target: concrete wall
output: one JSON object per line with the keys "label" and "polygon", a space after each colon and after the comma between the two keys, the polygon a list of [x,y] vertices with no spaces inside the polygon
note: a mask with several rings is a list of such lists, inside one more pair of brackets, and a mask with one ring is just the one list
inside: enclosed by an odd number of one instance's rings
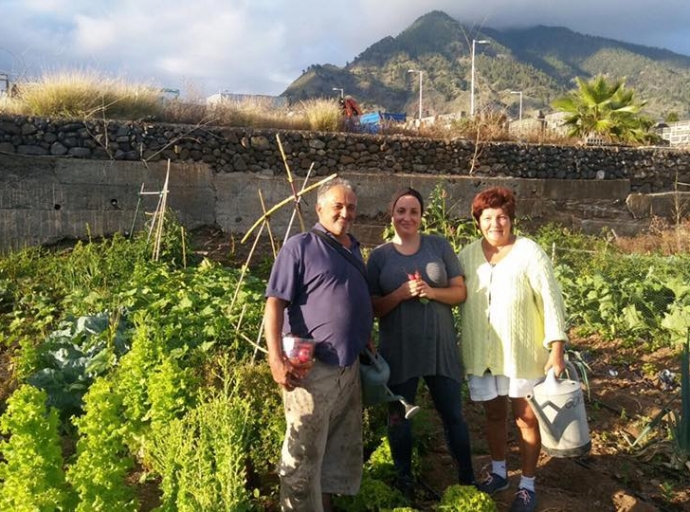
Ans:
{"label": "concrete wall", "polygon": [[[140,194],[143,185],[146,191],[158,192],[163,188],[167,166],[162,162],[157,163],[97,161],[50,158],[23,157],[0,155],[0,250],[55,242],[65,238],[83,238],[118,232],[130,232],[136,221],[135,229],[141,229],[150,215],[145,215],[156,210],[160,194]],[[178,212],[181,222],[191,228],[214,224],[216,202],[212,171],[204,164],[188,164],[171,168],[168,202],[170,208]]]}
{"label": "concrete wall", "polygon": [[[263,214],[259,190],[268,209],[290,195],[284,165],[275,139],[278,132],[299,188],[309,167],[314,165],[310,184],[334,173],[352,180],[359,190],[359,220],[355,232],[372,244],[377,242],[388,201],[396,187],[411,185],[428,195],[441,180],[454,214],[469,215],[469,205],[476,192],[492,184],[503,184],[517,191],[518,213],[536,223],[555,221],[588,232],[599,232],[602,227],[612,228],[622,236],[646,229],[652,214],[676,218],[679,210],[683,216],[688,199],[672,191],[678,182],[690,183],[690,152],[649,149],[556,147],[519,144],[482,144],[476,149],[471,141],[443,141],[396,136],[211,128],[197,135],[198,127],[121,123],[97,124],[14,117],[0,120],[0,250],[54,242],[64,238],[81,238],[141,229],[156,208],[171,158],[168,205],[189,229],[212,224],[228,232],[243,233]],[[292,213],[289,206],[270,217],[275,233],[283,233]],[[305,196],[302,206],[307,227],[314,222],[315,192]]]}
{"label": "concrete wall", "polygon": [[[65,238],[82,238],[143,228],[157,207],[167,170],[166,163],[121,162],[8,156],[0,154],[0,237],[2,250],[55,242]],[[360,219],[354,231],[367,243],[377,243],[388,201],[394,190],[402,186],[413,186],[427,196],[441,180],[448,195],[447,203],[455,215],[468,216],[470,203],[477,191],[494,184],[507,185],[517,192],[519,216],[529,216],[534,222],[557,221],[589,231],[597,231],[603,226],[615,226],[623,235],[645,228],[648,218],[635,219],[625,204],[631,188],[628,180],[583,181],[504,178],[482,178],[466,176],[343,172],[338,175],[350,179],[358,190]],[[190,229],[212,224],[229,233],[245,233],[263,213],[259,190],[267,210],[290,195],[290,188],[285,177],[250,172],[214,173],[207,164],[186,163],[170,165],[168,206],[177,212],[181,222]],[[271,226],[275,233],[284,234],[293,209],[290,203],[271,216]],[[303,216],[308,227],[315,221],[315,192],[310,192],[302,200]],[[301,187],[303,179],[298,177],[296,186]],[[293,230],[300,224],[295,219]],[[314,183],[323,177],[309,181]]]}

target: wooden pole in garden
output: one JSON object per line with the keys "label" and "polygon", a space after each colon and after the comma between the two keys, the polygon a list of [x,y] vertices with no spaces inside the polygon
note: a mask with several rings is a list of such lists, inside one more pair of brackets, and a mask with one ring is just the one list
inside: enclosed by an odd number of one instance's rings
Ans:
{"label": "wooden pole in garden", "polygon": [[300,222],[300,227],[302,232],[305,231],[304,221],[302,215],[300,207],[300,197],[297,193],[291,171],[283,148],[280,138],[279,134],[276,134],[276,138],[286,171],[288,180],[292,191],[295,204],[294,207]]}
{"label": "wooden pole in garden", "polygon": [[[261,223],[261,226],[245,263],[242,268],[231,303],[229,307],[231,313],[236,302],[242,284],[255,250],[264,228],[267,227],[271,241],[274,258],[276,257],[276,252],[270,227],[270,216],[281,207],[286,205],[296,197],[298,202],[304,194],[337,177],[336,173],[310,186],[306,186],[314,164],[312,163],[300,191],[296,192],[293,185],[293,195],[280,202],[267,211],[263,200],[263,196],[259,188],[259,197],[262,207],[263,214],[252,226],[242,239],[241,243],[244,243],[253,230]],[[264,324],[263,318],[257,336],[257,341],[255,342],[244,336],[255,348],[253,357],[255,357],[258,350],[267,351],[259,345],[263,334]],[[289,225],[284,240],[289,234],[290,226]],[[239,332],[240,324],[237,325],[237,332]],[[295,211],[290,222],[294,219]]]}
{"label": "wooden pole in garden", "polygon": [[[277,252],[275,242],[270,225],[269,221],[267,216],[267,229],[271,245],[273,257],[276,258]],[[261,190],[260,188],[258,191],[262,209],[264,216],[265,216],[267,211]],[[246,265],[250,264],[247,260]]]}
{"label": "wooden pole in garden", "polygon": [[[249,229],[241,241],[242,244],[248,239],[250,234],[264,221],[277,210],[294,200],[294,196],[289,196],[272,207],[253,224]],[[296,193],[299,197],[317,188],[323,184],[337,177],[337,172],[305,188],[300,192]]]}
{"label": "wooden pole in garden", "polygon": [[156,219],[158,222],[155,241],[154,244],[153,257],[154,261],[159,261],[160,249],[163,232],[163,228],[166,208],[167,208],[167,201],[169,178],[171,162],[168,158],[166,176],[162,192],[161,193],[161,199],[159,202],[159,208],[154,216],[154,224]]}
{"label": "wooden pole in garden", "polygon": [[241,274],[236,286],[235,292],[232,299],[231,303],[229,307],[229,311],[231,312],[239,294],[240,289],[245,275],[248,269],[248,265],[252,257],[262,233],[264,228],[268,223],[268,218],[265,218],[255,238],[254,242],[247,258],[246,264],[242,266]]}
{"label": "wooden pole in garden", "polygon": [[[296,212],[301,211],[296,208],[292,213],[286,232],[285,236],[284,236],[283,240],[287,239],[291,230],[292,223],[293,223]],[[303,193],[312,171],[313,170],[314,162],[312,162],[305,178],[300,194]],[[297,200],[297,206],[300,206],[301,200],[301,194]],[[304,226],[302,222],[302,231],[304,231]]]}
{"label": "wooden pole in garden", "polygon": [[[265,324],[265,320],[262,316],[262,319],[257,336],[257,340],[256,343],[252,343],[255,347],[252,361],[255,358],[258,350],[262,350],[267,353],[267,350],[260,346],[260,342],[262,337]],[[300,199],[305,190],[312,171],[313,169],[314,163],[312,162],[306,176],[301,189],[300,194]],[[295,215],[295,210],[293,212],[284,237],[283,240],[287,239],[289,235],[291,228],[292,223]],[[276,256],[275,248],[274,251],[274,260]],[[249,266],[249,261],[247,261],[246,265]]]}

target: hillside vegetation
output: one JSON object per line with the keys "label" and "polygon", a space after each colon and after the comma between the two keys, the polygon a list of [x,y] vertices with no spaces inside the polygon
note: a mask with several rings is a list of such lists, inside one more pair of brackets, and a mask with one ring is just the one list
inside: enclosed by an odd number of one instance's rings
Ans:
{"label": "hillside vegetation", "polygon": [[660,121],[672,112],[683,118],[690,116],[690,89],[686,88],[690,77],[690,57],[659,49],[576,33],[566,28],[541,26],[501,31],[486,27],[481,29],[470,28],[442,12],[434,11],[421,17],[396,37],[389,36],[373,44],[344,66],[313,64],[284,91],[283,95],[297,100],[315,97],[333,96],[333,86],[341,87],[369,110],[377,109],[413,113],[418,109],[418,74],[407,72],[411,69],[423,70],[423,105],[426,115],[468,112],[471,76],[471,54],[472,40],[488,40],[491,44],[475,46],[475,101],[479,108],[508,109],[509,116],[518,117],[518,96],[509,94],[511,90],[523,92],[523,108],[525,115],[551,111],[550,102],[575,87],[575,77],[589,79],[601,74],[612,79],[623,79],[647,104],[644,113]]}

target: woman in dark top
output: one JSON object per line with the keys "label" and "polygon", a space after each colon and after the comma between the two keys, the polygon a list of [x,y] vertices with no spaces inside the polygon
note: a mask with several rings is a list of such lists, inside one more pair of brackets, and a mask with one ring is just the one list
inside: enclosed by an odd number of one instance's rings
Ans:
{"label": "woman in dark top", "polygon": [[[419,230],[423,211],[423,199],[417,190],[406,188],[396,193],[391,203],[390,212],[395,233],[393,239],[373,250],[367,263],[367,273],[375,314],[379,319],[379,350],[390,367],[389,387],[393,393],[401,395],[408,403],[414,403],[420,377],[425,380],[436,408],[442,419],[449,448],[458,466],[458,482],[464,484],[473,484],[474,478],[471,457],[469,434],[461,409],[462,400],[461,393],[462,371],[452,311],[452,307],[465,300],[466,294],[463,275],[456,256],[448,241],[441,237],[421,234]],[[401,489],[409,496],[413,493],[412,460],[412,434],[410,421],[404,417],[404,410],[400,402],[391,402],[389,406],[388,437]]]}

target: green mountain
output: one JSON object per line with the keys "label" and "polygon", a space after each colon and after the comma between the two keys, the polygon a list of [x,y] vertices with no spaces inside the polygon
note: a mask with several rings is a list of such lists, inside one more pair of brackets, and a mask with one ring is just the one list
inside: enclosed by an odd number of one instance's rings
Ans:
{"label": "green mountain", "polygon": [[311,66],[281,94],[295,100],[336,95],[335,87],[341,88],[359,102],[365,110],[381,110],[413,114],[418,111],[419,89],[419,74],[408,70],[422,70],[422,99],[424,115],[468,112],[470,103],[472,40],[487,40],[489,44],[475,44],[475,109],[507,109],[508,116],[517,117],[519,96],[510,91],[522,91],[524,116],[533,116],[540,110],[545,113],[551,112],[550,102],[575,87],[574,77],[590,78],[600,73],[615,79],[625,78],[627,86],[635,90],[637,99],[647,101],[645,113],[659,120],[672,111],[682,119],[690,116],[690,57],[664,50],[581,34],[565,28],[540,26],[524,29],[495,30],[490,28],[471,29],[441,11],[433,11],[421,17],[396,37],[387,37],[373,44],[344,67],[327,64]]}

